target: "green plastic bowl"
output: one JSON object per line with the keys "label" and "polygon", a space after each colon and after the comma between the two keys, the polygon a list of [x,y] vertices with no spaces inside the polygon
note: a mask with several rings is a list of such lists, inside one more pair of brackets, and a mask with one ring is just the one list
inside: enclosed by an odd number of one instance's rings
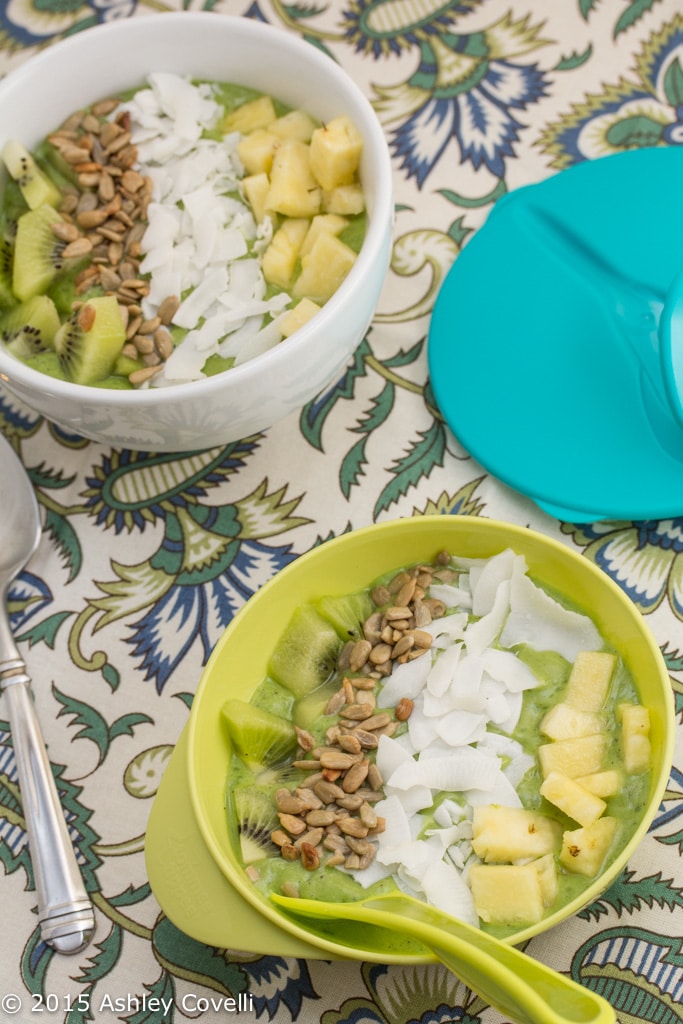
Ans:
{"label": "green plastic bowl", "polygon": [[223,703],[230,696],[248,700],[265,675],[272,644],[283,631],[296,607],[327,594],[342,595],[361,589],[381,575],[405,565],[433,558],[442,548],[462,557],[489,557],[507,548],[525,556],[531,576],[559,593],[592,617],[608,643],[619,653],[635,681],[642,702],[650,708],[653,761],[649,797],[637,829],[614,861],[576,898],[542,920],[507,937],[506,941],[516,945],[558,924],[597,898],[619,875],[650,826],[662,798],[672,765],[675,721],[671,684],[661,653],[645,621],[633,603],[611,579],[587,559],[561,543],[528,529],[486,519],[463,516],[426,516],[389,521],[342,535],[302,555],[262,587],[235,616],[217,645],[201,677],[190,715],[187,767],[192,805],[201,834],[212,856],[225,878],[255,909],[282,928],[321,949],[321,954],[379,962],[415,963],[433,960],[423,947],[379,928],[352,923],[336,925],[333,932],[324,922],[297,922],[269,901],[250,883],[231,844],[225,808],[227,778],[232,750],[219,714]]}

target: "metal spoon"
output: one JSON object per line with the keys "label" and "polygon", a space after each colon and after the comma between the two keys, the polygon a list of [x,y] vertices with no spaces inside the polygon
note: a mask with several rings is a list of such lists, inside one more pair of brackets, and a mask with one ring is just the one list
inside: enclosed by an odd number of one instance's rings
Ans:
{"label": "metal spoon", "polygon": [[0,693],[4,694],[7,707],[37,894],[42,939],[58,953],[78,953],[89,943],[95,928],[93,907],[85,889],[57,791],[35,710],[30,679],[11,632],[6,607],[8,587],[36,551],[41,535],[40,515],[35,494],[24,468],[6,439],[0,436],[0,613]]}
{"label": "metal spoon", "polygon": [[344,903],[288,897],[272,893],[270,899],[288,913],[331,921],[350,920],[379,926],[418,940],[467,985],[501,1013],[520,1024],[614,1024],[616,1017],[613,1009],[602,997],[515,948],[423,902],[401,893],[382,895]]}

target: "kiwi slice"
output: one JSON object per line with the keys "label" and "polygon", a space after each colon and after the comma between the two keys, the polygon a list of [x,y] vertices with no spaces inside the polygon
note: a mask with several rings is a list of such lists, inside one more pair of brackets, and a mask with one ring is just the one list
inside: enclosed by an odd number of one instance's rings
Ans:
{"label": "kiwi slice", "polygon": [[17,301],[12,289],[12,285],[14,254],[14,246],[11,240],[4,237],[0,237],[0,307],[5,309],[15,305]]}
{"label": "kiwi slice", "polygon": [[54,336],[54,347],[59,355],[62,366],[69,379],[80,384],[91,385],[103,380],[112,374],[114,366],[126,339],[124,325],[117,299],[113,295],[92,298],[66,320]]}
{"label": "kiwi slice", "polygon": [[252,771],[259,772],[285,763],[293,756],[297,748],[297,737],[294,727],[290,721],[272,713],[264,708],[256,707],[238,698],[231,698],[224,703],[221,710],[222,718],[234,747],[235,752]]}
{"label": "kiwi slice", "polygon": [[34,369],[55,379],[64,380],[68,379],[62,367],[59,356],[53,349],[48,349],[24,360],[26,364]]}
{"label": "kiwi slice", "polygon": [[256,786],[240,786],[232,790],[230,797],[234,818],[236,822],[241,855],[244,865],[247,866],[266,857],[278,855],[278,847],[271,841],[271,833],[279,824],[275,805],[270,794]]}
{"label": "kiwi slice", "polygon": [[274,679],[298,697],[310,692],[326,682],[335,669],[338,655],[342,645],[338,634],[328,621],[322,617],[313,605],[303,605],[295,611],[289,624],[277,642],[271,656],[269,670]]}
{"label": "kiwi slice", "polygon": [[16,236],[18,218],[28,211],[28,206],[17,183],[11,179],[6,182],[2,195],[2,204],[0,210],[0,234],[7,240],[13,243]]}
{"label": "kiwi slice", "polygon": [[23,360],[27,360],[41,353],[52,349],[55,335],[60,326],[59,314],[53,302],[45,294],[32,298],[10,309],[0,319],[0,336],[7,347],[14,355]]}
{"label": "kiwi slice", "polygon": [[30,209],[36,209],[45,204],[56,206],[61,202],[61,192],[22,143],[17,140],[10,140],[5,145],[2,151],[2,158],[9,174],[17,182]]}
{"label": "kiwi slice", "polygon": [[360,592],[355,594],[339,597],[333,597],[327,596],[318,601],[316,606],[321,615],[331,624],[341,639],[345,641],[351,640],[355,641],[363,638],[363,624],[375,609],[372,600],[367,592]]}
{"label": "kiwi slice", "polygon": [[332,719],[324,714],[327,703],[339,688],[339,678],[331,677],[326,683],[310,692],[303,695],[295,701],[292,716],[294,723],[301,728],[310,731],[318,731],[324,723],[325,727],[331,724]]}
{"label": "kiwi slice", "polygon": [[45,204],[36,209],[28,211],[18,218],[15,244],[12,287],[15,294],[20,300],[24,301],[36,295],[45,293],[57,274],[64,269],[65,263],[62,254],[66,244],[57,238],[52,230],[52,225],[61,221],[61,216],[51,205]]}

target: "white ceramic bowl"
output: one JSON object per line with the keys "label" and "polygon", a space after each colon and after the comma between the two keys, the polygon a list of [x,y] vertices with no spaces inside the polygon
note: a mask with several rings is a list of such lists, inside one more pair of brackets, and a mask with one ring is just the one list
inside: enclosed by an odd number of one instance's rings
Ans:
{"label": "white ceramic bowl", "polygon": [[287,32],[250,19],[211,13],[166,13],[120,20],[79,33],[50,47],[7,76],[0,84],[0,147],[12,137],[32,148],[74,110],[143,82],[150,70],[166,71],[245,85],[272,95],[323,120],[346,112],[364,137],[361,177],[368,210],[368,226],[363,246],[348,277],[320,313],[285,342],[253,360],[212,378],[167,388],[125,391],[87,387],[53,379],[14,359],[0,342],[0,381],[30,407],[68,431],[117,447],[155,451],[188,451],[219,445],[257,433],[303,406],[340,374],[371,322],[389,263],[393,214],[391,161],[383,132],[368,100],[345,72],[318,49]]}

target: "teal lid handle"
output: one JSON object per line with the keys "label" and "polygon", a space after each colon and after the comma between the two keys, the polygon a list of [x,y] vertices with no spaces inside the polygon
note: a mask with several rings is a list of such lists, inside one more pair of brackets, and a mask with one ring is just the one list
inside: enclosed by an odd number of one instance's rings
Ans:
{"label": "teal lid handle", "polygon": [[666,394],[672,412],[679,424],[683,427],[683,271],[674,278],[667,293],[659,325],[661,370]]}

